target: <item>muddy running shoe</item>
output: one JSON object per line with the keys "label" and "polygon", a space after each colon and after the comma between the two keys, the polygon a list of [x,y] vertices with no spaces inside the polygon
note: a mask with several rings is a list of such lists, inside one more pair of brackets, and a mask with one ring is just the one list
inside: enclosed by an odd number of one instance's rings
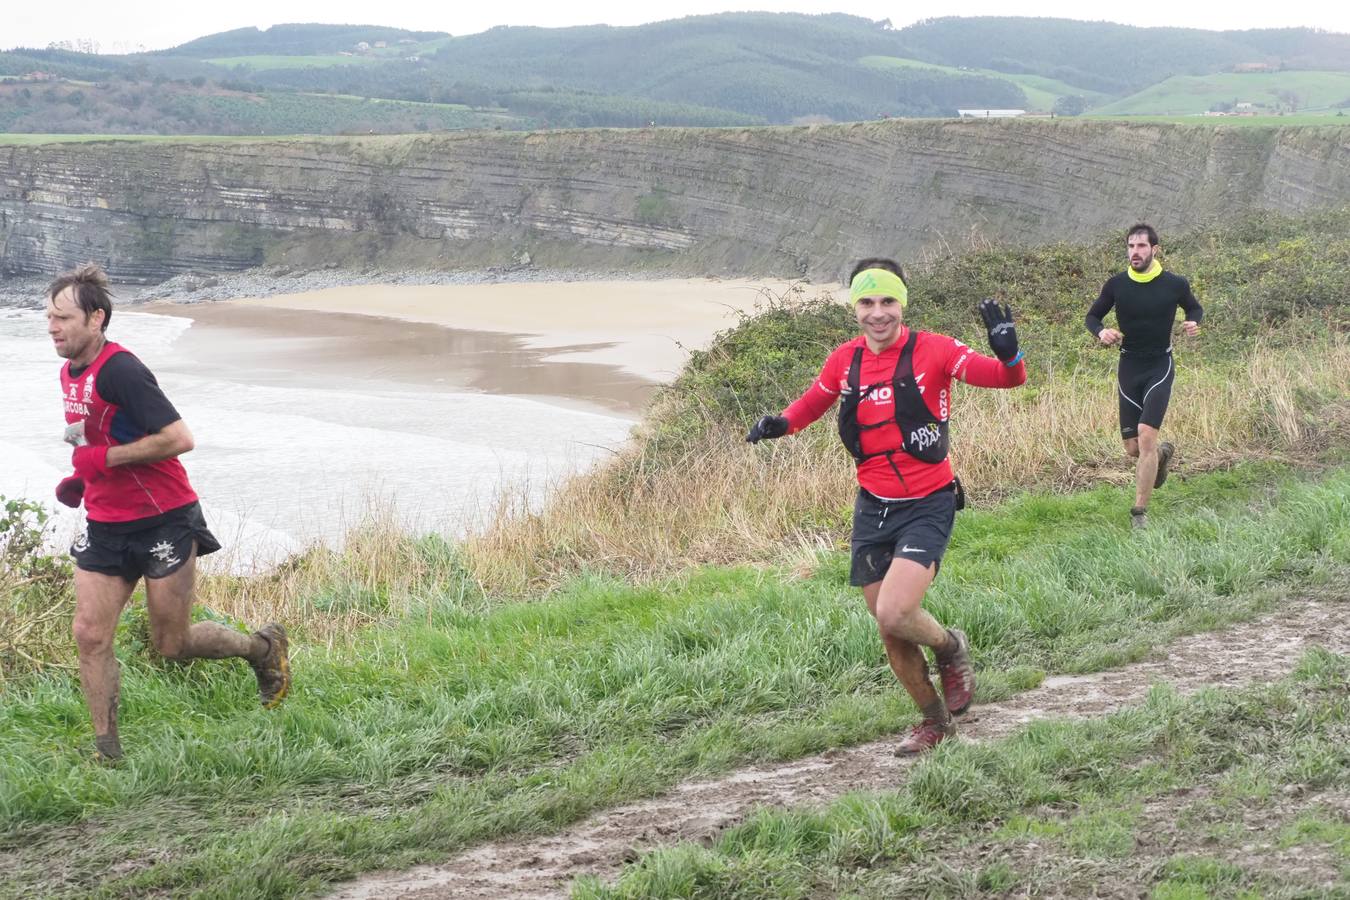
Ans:
{"label": "muddy running shoe", "polygon": [[284,626],[273,622],[254,633],[268,642],[268,652],[259,660],[250,662],[258,681],[260,701],[265,709],[275,708],[287,694],[291,683],[288,655],[288,642]]}
{"label": "muddy running shoe", "polygon": [[910,756],[919,754],[930,750],[940,742],[956,733],[955,725],[949,720],[945,723],[932,719],[926,719],[912,727],[909,733],[900,743],[895,752],[895,756]]}
{"label": "muddy running shoe", "polygon": [[119,739],[115,734],[95,735],[95,744],[94,761],[99,764],[111,766],[116,764],[123,758],[123,753]]}
{"label": "muddy running shoe", "polygon": [[1148,521],[1146,509],[1141,507],[1133,507],[1130,512],[1132,529],[1143,529],[1147,527]]}
{"label": "muddy running shoe", "polygon": [[1175,446],[1170,442],[1163,442],[1159,445],[1157,473],[1154,484],[1154,488],[1161,487],[1167,479],[1168,473],[1168,466],[1175,452]]}
{"label": "muddy running shoe", "polygon": [[956,644],[956,648],[947,655],[937,657],[937,668],[941,683],[945,702],[951,714],[956,715],[964,712],[971,704],[975,688],[975,676],[969,653],[969,642],[964,632],[958,629],[947,629]]}

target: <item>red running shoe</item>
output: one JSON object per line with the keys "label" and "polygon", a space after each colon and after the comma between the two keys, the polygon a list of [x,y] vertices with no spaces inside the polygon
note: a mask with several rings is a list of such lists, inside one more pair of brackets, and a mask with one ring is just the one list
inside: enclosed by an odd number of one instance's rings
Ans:
{"label": "red running shoe", "polygon": [[955,716],[967,710],[972,701],[976,685],[974,672],[969,653],[969,642],[964,632],[958,629],[947,630],[958,646],[949,655],[937,657],[937,669],[941,681],[944,698],[949,711]]}
{"label": "red running shoe", "polygon": [[912,727],[909,734],[901,741],[895,753],[896,756],[907,756],[919,754],[928,751],[945,739],[955,734],[956,728],[950,720],[944,723],[931,719],[926,719]]}

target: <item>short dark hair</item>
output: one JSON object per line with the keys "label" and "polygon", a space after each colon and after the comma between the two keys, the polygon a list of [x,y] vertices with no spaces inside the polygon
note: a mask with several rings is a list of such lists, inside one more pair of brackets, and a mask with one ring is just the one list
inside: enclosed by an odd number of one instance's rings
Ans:
{"label": "short dark hair", "polygon": [[904,284],[908,286],[907,278],[902,266],[898,263],[888,258],[865,258],[856,263],[849,277],[849,284],[861,272],[867,269],[875,268],[889,271],[898,276]]}
{"label": "short dark hair", "polygon": [[97,263],[88,262],[70,271],[60,274],[47,288],[47,298],[51,300],[68,288],[73,288],[72,292],[75,302],[85,314],[86,321],[96,310],[103,310],[104,316],[101,328],[106,331],[112,315],[112,294],[107,274]]}
{"label": "short dark hair", "polygon": [[1143,223],[1139,223],[1132,226],[1127,230],[1126,237],[1127,245],[1129,238],[1139,233],[1145,233],[1151,246],[1159,246],[1159,238],[1155,229],[1150,225]]}

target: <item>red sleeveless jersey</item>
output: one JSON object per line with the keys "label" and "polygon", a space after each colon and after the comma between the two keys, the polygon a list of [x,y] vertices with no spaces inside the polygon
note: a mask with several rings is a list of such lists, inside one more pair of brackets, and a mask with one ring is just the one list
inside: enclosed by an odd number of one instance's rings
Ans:
{"label": "red sleeveless jersey", "polygon": [[[110,467],[108,476],[85,483],[84,503],[90,521],[105,523],[123,523],[153,517],[199,500],[190,484],[184,466],[175,458],[152,463]],[[104,364],[116,354],[130,352],[116,343],[107,342],[95,360],[77,377],[70,376],[71,365],[68,360],[61,369],[61,381],[65,418],[68,425],[83,421],[85,438],[93,446],[117,446],[120,442],[113,435],[113,422],[121,408],[101,397],[97,389],[97,378]]]}

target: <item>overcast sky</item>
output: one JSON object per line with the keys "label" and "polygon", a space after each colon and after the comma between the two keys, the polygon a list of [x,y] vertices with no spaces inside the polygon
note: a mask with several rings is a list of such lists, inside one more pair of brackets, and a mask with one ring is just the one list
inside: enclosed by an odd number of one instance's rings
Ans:
{"label": "overcast sky", "polygon": [[574,0],[569,4],[502,0],[492,3],[434,3],[427,0],[382,0],[376,3],[339,0],[229,0],[223,3],[176,0],[64,0],[60,2],[18,1],[9,3],[0,25],[0,47],[37,46],[63,40],[94,39],[104,53],[166,48],[211,33],[251,26],[265,28],[278,23],[305,22],[373,24],[457,34],[477,33],[498,24],[555,27],[586,24],[626,25],[747,8],[784,12],[844,12],[873,19],[889,18],[897,28],[934,14],[964,16],[999,15],[1040,16],[1112,21],[1141,26],[1195,27],[1217,30],[1306,26],[1350,33],[1350,3],[1333,0],[1286,0],[1258,3],[1212,2],[1105,3],[1100,0],[1022,0],[1012,4],[995,0],[949,0],[937,9],[877,0],[797,0],[742,6],[731,0],[651,0],[645,3],[611,0]]}

